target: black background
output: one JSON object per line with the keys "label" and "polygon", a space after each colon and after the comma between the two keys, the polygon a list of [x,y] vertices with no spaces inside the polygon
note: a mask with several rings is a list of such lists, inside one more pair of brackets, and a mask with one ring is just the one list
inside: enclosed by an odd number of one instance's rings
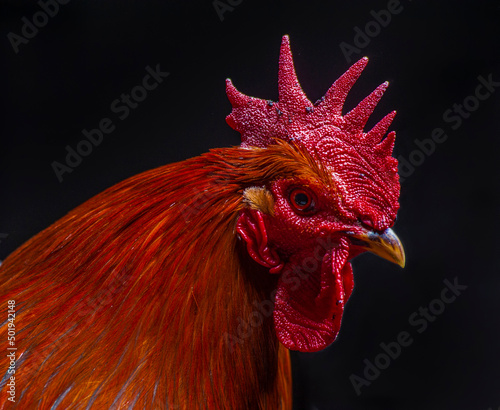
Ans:
{"label": "black background", "polygon": [[[387,9],[387,1],[232,1],[235,6],[220,19],[211,1],[70,1],[15,54],[6,34],[21,33],[23,15],[29,20],[41,9],[35,1],[0,1],[1,67],[0,234],[0,259],[74,207],[113,184],[142,171],[201,154],[210,148],[237,145],[240,136],[226,125],[225,118],[231,109],[224,90],[224,78],[231,77],[240,91],[266,99],[277,99],[277,73],[280,36],[289,33],[299,80],[312,102],[321,97],[332,82],[350,66],[339,45],[344,42],[354,45],[355,26],[361,29],[375,17],[369,11]],[[318,354],[293,354],[295,409],[496,409],[500,407],[500,301],[500,275],[496,252],[499,248],[499,141],[500,87],[477,106],[456,130],[442,114],[474,93],[480,76],[500,81],[499,37],[500,1],[457,1],[441,2],[400,0],[400,12],[351,59],[370,56],[370,63],[345,104],[348,110],[385,79],[392,83],[368,126],[394,108],[399,111],[392,129],[398,130],[395,155],[415,159],[416,140],[430,139],[433,128],[442,127],[448,136],[402,183],[401,207],[395,229],[407,249],[407,267],[403,270],[369,254],[354,260],[356,289],[346,308],[341,332],[336,343]],[[51,167],[53,161],[65,162],[65,146],[77,147],[83,129],[93,129],[105,116],[112,119],[117,128],[60,183]],[[349,378],[352,373],[362,377],[366,359],[372,362],[381,351],[380,343],[394,342],[401,331],[410,332],[413,342],[357,396]],[[111,102],[141,83],[147,66],[157,66],[171,75],[122,121],[110,109]],[[454,280],[467,287],[421,334],[409,321],[410,315],[440,297],[444,279]]]}

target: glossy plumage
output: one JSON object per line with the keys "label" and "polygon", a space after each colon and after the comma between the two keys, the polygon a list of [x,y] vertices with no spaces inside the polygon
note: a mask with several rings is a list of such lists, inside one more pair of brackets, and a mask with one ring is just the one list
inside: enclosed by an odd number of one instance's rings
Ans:
{"label": "glossy plumage", "polygon": [[126,407],[133,403],[139,408],[162,409],[169,403],[180,408],[249,408],[287,408],[290,402],[290,369],[288,354],[273,334],[272,318],[268,316],[262,326],[254,327],[242,343],[232,341],[231,335],[238,337],[238,318],[248,318],[255,309],[252,302],[268,299],[277,279],[264,268],[250,261],[235,233],[237,214],[245,206],[240,199],[244,188],[272,178],[302,169],[308,173],[308,165],[301,164],[302,156],[288,146],[277,145],[263,157],[262,151],[237,148],[218,149],[196,158],[143,173],[112,187],[88,201],[33,238],[9,256],[2,267],[2,304],[8,299],[16,299],[18,314],[18,376],[23,382],[18,390],[19,408],[49,408],[59,400],[59,409],[84,407],[90,403],[96,408]]}
{"label": "glossy plumage", "polygon": [[[343,150],[324,154],[310,140],[284,137],[248,133],[254,124],[242,120],[249,105],[262,103],[238,93],[229,83],[228,94],[235,108],[228,122],[244,134],[242,147],[215,149],[201,156],[139,174],[95,196],[25,243],[5,260],[0,269],[0,304],[15,299],[17,310],[17,370],[19,380],[16,403],[6,403],[5,376],[2,382],[2,406],[23,409],[121,408],[156,409],[291,409],[291,375],[288,348],[309,351],[321,349],[333,341],[339,329],[342,312],[353,286],[349,259],[369,248],[366,232],[369,227],[379,242],[372,250],[401,264],[401,250],[388,250],[385,233],[394,221],[399,190],[394,160],[388,156],[394,140],[392,133],[368,156],[368,144],[378,144],[390,123],[387,116],[370,134],[360,131],[366,119],[344,123],[361,125],[341,132],[361,132],[365,148]],[[283,97],[282,89],[301,87],[287,80],[294,72],[287,37],[282,46],[280,85],[281,113],[294,106],[295,91]],[[314,254],[318,266],[305,276],[295,269]],[[349,174],[354,167],[365,171],[369,178],[359,179]],[[356,186],[355,201],[348,201],[349,186]],[[381,96],[368,100],[371,111]],[[4,322],[0,333],[3,339],[8,328]],[[318,237],[324,245],[317,251]],[[358,111],[356,118],[369,116]],[[340,166],[337,154],[345,157]]]}

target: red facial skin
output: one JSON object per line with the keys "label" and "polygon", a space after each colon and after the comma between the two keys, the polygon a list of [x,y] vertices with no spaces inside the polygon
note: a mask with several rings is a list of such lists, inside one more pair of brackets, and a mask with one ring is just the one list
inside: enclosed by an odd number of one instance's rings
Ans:
{"label": "red facial skin", "polygon": [[345,97],[367,63],[367,58],[357,62],[333,85],[319,104],[313,105],[305,96],[296,78],[287,36],[282,43],[279,78],[279,102],[273,103],[241,94],[228,81],[228,95],[233,105],[233,111],[227,120],[230,125],[242,133],[242,146],[266,147],[278,139],[292,142],[311,156],[320,170],[318,178],[302,179],[278,179],[268,187],[274,198],[274,214],[265,214],[255,209],[242,211],[237,228],[254,260],[270,269],[270,274],[281,274],[275,298],[274,320],[276,332],[281,343],[290,349],[308,352],[321,350],[334,341],[339,330],[344,307],[353,290],[353,276],[350,260],[365,250],[352,242],[350,234],[358,234],[368,229],[380,233],[393,226],[398,208],[399,186],[396,160],[391,156],[395,135],[393,131],[383,138],[395,114],[391,112],[365,134],[363,128],[387,86],[383,84],[343,117],[341,111]]}
{"label": "red facial skin", "polygon": [[[290,349],[316,352],[336,339],[344,306],[354,286],[349,260],[364,249],[354,246],[353,233],[381,232],[393,224],[399,191],[396,160],[390,156],[395,134],[383,138],[395,113],[389,114],[367,133],[362,130],[387,84],[383,84],[349,113],[341,115],[344,98],[368,60],[362,59],[337,80],[319,104],[313,105],[304,95],[296,79],[287,37],[284,38],[280,57],[279,102],[272,103],[242,95],[228,82],[228,95],[234,107],[227,121],[242,134],[242,147],[216,149],[195,158],[157,168],[132,177],[93,197],[20,246],[0,266],[0,306],[16,299],[16,340],[19,401],[11,405],[17,409],[48,408],[77,408],[290,409],[292,400],[289,354],[278,342]],[[269,319],[268,298],[275,288],[274,322]],[[252,262],[245,255],[238,238],[245,242]],[[6,321],[0,329],[6,339],[9,328]],[[7,389],[0,390],[0,404],[5,400]]]}
{"label": "red facial skin", "polygon": [[[352,292],[354,283],[350,260],[365,250],[353,244],[348,233],[360,233],[368,227],[356,215],[369,215],[364,220],[373,220],[381,232],[390,227],[392,223],[384,225],[383,220],[389,220],[386,216],[376,219],[377,212],[372,210],[368,204],[359,211],[345,210],[345,206],[337,197],[324,187],[298,180],[278,180],[273,185],[271,190],[275,199],[274,215],[267,215],[255,210],[247,211],[241,215],[239,228],[240,234],[244,232],[241,219],[260,220],[264,223],[256,224],[259,231],[258,238],[267,237],[266,242],[261,241],[255,242],[253,256],[256,261],[270,268],[270,273],[281,274],[276,294],[274,316],[276,330],[281,343],[290,349],[309,352],[321,350],[334,341],[340,328],[342,314],[346,303]],[[312,202],[307,211],[302,211],[295,206],[293,195],[297,188],[309,196]]]}

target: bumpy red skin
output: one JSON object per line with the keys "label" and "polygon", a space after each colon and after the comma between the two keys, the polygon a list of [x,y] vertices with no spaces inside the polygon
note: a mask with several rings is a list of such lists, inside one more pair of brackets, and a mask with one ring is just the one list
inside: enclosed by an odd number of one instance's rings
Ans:
{"label": "bumpy red skin", "polygon": [[[342,116],[342,109],[346,96],[368,62],[365,57],[356,63],[332,85],[322,100],[314,105],[307,99],[296,78],[288,37],[284,36],[281,49],[279,76],[279,102],[262,100],[239,93],[228,79],[227,92],[234,109],[227,119],[228,124],[242,133],[242,147],[267,147],[278,139],[294,143],[309,153],[327,176],[321,180],[277,180],[269,187],[275,200],[274,215],[267,215],[255,210],[241,212],[237,229],[247,244],[250,255],[259,263],[269,268],[271,273],[281,273],[275,300],[274,321],[279,340],[289,349],[309,352],[321,350],[334,341],[338,333],[345,304],[352,292],[353,278],[351,265],[348,261],[363,251],[350,242],[347,232],[359,233],[363,227],[380,233],[393,225],[399,205],[398,200],[400,188],[397,172],[397,160],[391,156],[395,138],[394,131],[384,137],[396,112],[388,114],[366,134],[363,128],[389,83],[383,83],[350,112]],[[315,209],[313,214],[301,215],[290,205],[290,191],[296,187],[305,188],[314,199]]]}
{"label": "bumpy red skin", "polygon": [[[343,307],[352,290],[352,274],[348,260],[359,252],[349,241],[346,230],[355,232],[365,226],[380,232],[392,224],[397,208],[398,185],[395,160],[390,157],[394,134],[381,141],[392,119],[393,112],[366,134],[360,130],[385,88],[385,84],[348,114],[341,116],[342,101],[367,61],[362,59],[334,84],[321,103],[313,107],[299,88],[294,72],[287,38],[283,41],[280,63],[280,101],[274,104],[244,96],[228,83],[228,94],[235,108],[227,121],[243,133],[242,147],[216,149],[198,157],[144,172],[105,190],[75,209],[17,249],[0,266],[0,306],[7,306],[7,300],[16,300],[16,375],[21,382],[16,385],[17,402],[7,404],[7,379],[0,380],[0,408],[74,408],[283,409],[292,409],[289,353],[277,341],[275,333],[285,347],[307,351],[319,350],[333,341],[339,328]],[[298,213],[290,201],[291,191],[299,187],[314,197],[314,213]],[[250,187],[265,188],[266,208],[251,207],[241,194]],[[274,318],[268,316],[267,301],[276,288]],[[6,340],[9,328],[7,321],[0,325],[0,339]],[[263,320],[258,326],[251,324],[257,308]],[[241,247],[235,228],[248,246],[248,256]]]}

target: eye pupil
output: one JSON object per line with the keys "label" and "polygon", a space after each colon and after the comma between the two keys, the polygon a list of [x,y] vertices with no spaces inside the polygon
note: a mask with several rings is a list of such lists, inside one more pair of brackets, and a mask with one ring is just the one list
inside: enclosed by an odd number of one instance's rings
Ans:
{"label": "eye pupil", "polygon": [[315,205],[314,200],[312,195],[304,189],[300,188],[295,188],[290,192],[289,200],[293,209],[301,214],[307,213],[308,214],[315,212]]}
{"label": "eye pupil", "polygon": [[299,206],[302,207],[304,207],[308,205],[309,201],[309,197],[304,193],[297,193],[294,198],[295,203]]}

